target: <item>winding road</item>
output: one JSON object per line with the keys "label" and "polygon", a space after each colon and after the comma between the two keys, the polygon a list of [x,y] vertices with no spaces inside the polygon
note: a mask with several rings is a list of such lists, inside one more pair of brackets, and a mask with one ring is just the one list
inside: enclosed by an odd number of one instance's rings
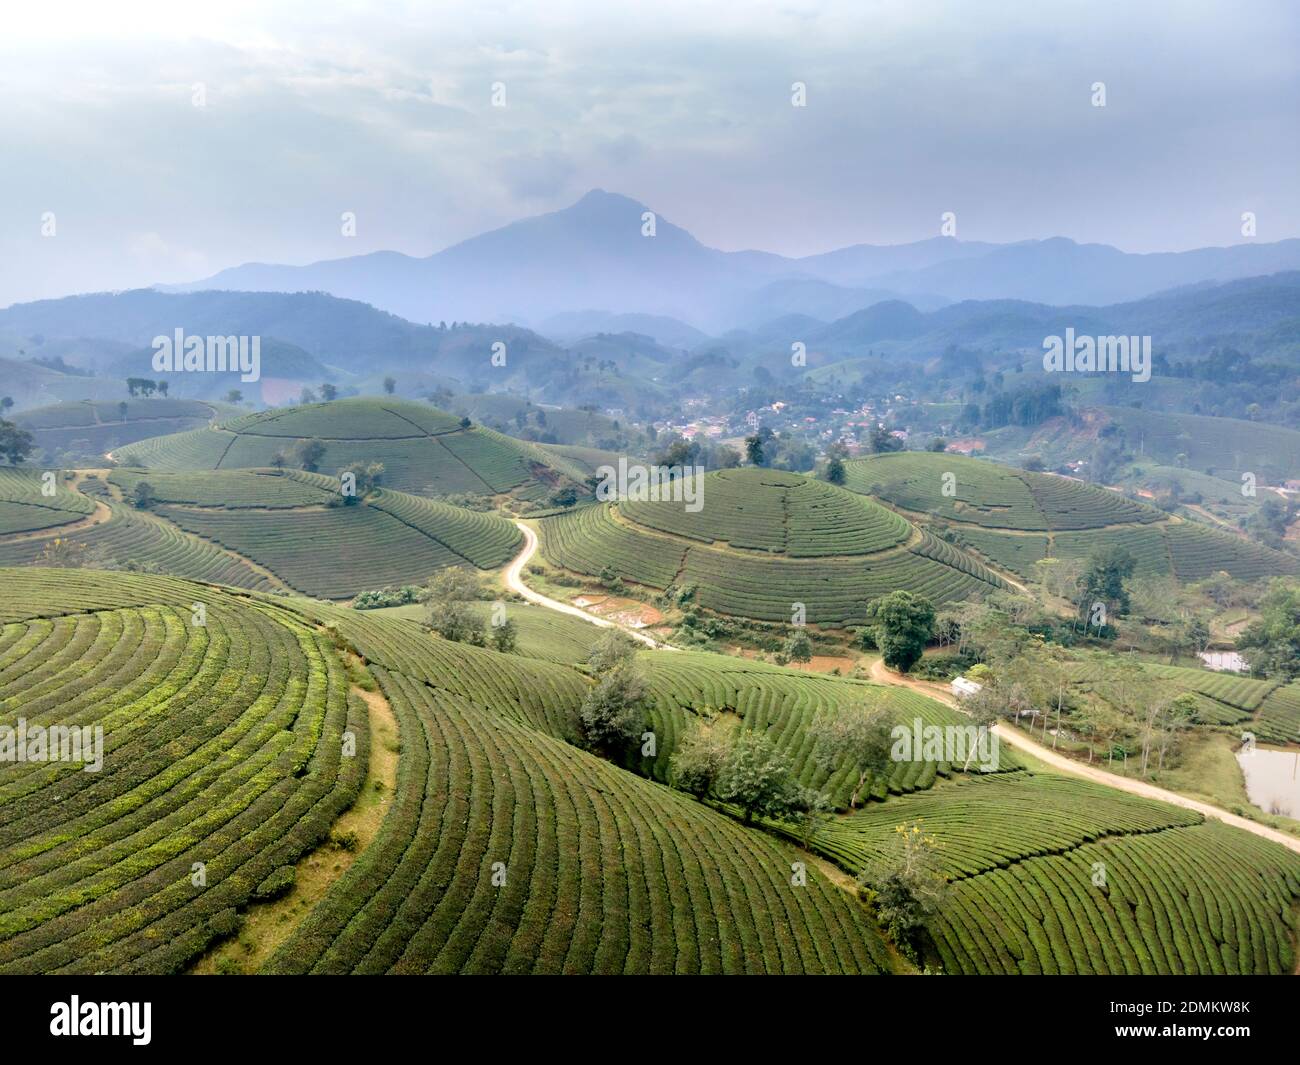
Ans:
{"label": "winding road", "polygon": [[600,627],[615,628],[656,650],[676,650],[676,648],[655,639],[647,634],[590,613],[570,604],[555,600],[533,590],[523,583],[521,576],[524,567],[536,552],[538,545],[538,538],[533,528],[517,520],[515,524],[525,538],[524,548],[505,570],[504,579],[507,587],[532,603],[582,619]]}
{"label": "winding road", "polygon": [[[1038,743],[1021,732],[1003,725],[996,725],[993,730],[999,740],[1023,751],[1055,770],[1093,781],[1136,796],[1162,801],[1188,809],[1278,843],[1300,854],[1300,839],[1214,806],[1141,781],[1115,775],[1097,767],[1078,762]],[[524,548],[505,570],[505,584],[529,602],[579,618],[598,626],[616,628],[654,649],[677,650],[646,634],[589,613],[575,606],[552,599],[533,590],[523,583],[521,576],[524,567],[536,552],[539,540],[533,529],[521,522],[515,521],[525,539]],[[907,688],[959,711],[959,705],[943,685],[922,681],[892,672],[877,658],[870,667],[870,678],[880,684]]]}
{"label": "winding road", "polygon": [[[1138,796],[1162,801],[1197,812],[1278,843],[1300,854],[1300,839],[1224,810],[1214,805],[1186,797],[1139,780],[1118,776],[1100,768],[1075,761],[1035,741],[1018,730],[997,724],[993,729],[999,740],[1019,749],[1056,770],[1078,776]],[[905,677],[886,668],[878,658],[871,664],[870,675],[873,681],[907,688],[960,711],[957,701],[940,685]]]}

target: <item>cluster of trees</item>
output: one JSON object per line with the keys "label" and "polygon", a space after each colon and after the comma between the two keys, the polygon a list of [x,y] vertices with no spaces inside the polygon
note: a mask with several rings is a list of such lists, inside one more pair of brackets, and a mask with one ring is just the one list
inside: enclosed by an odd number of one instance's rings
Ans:
{"label": "cluster of trees", "polygon": [[12,465],[16,466],[22,463],[31,452],[34,446],[34,441],[32,435],[11,422],[0,419],[0,457]]}
{"label": "cluster of trees", "polygon": [[1062,390],[1059,384],[1045,385],[1029,385],[994,393],[984,404],[972,402],[965,405],[962,414],[962,423],[973,429],[995,429],[1010,425],[1034,427],[1051,418],[1067,414],[1067,409],[1062,399]]}
{"label": "cluster of trees", "polygon": [[1295,520],[1300,509],[1293,498],[1281,499],[1271,495],[1262,501],[1258,508],[1241,522],[1242,528],[1257,541],[1279,550],[1285,550],[1287,546],[1285,539],[1290,525]]}
{"label": "cluster of trees", "polygon": [[385,470],[384,464],[377,462],[363,462],[357,461],[337,470],[341,486],[346,485],[350,476],[352,492],[344,492],[341,487],[340,493],[330,499],[329,506],[354,505],[381,486]]}
{"label": "cluster of trees", "polygon": [[1253,673],[1266,677],[1300,678],[1300,583],[1280,577],[1271,582],[1259,605],[1260,616],[1249,624],[1237,639],[1237,645],[1242,651]]}
{"label": "cluster of trees", "polygon": [[741,464],[741,455],[736,449],[728,445],[710,441],[688,440],[674,434],[665,440],[660,440],[661,447],[652,459],[656,465],[667,467],[703,466],[707,470],[736,468]]}
{"label": "cluster of trees", "polygon": [[166,379],[156,381],[144,378],[128,377],[126,380],[129,396],[134,397],[141,395],[149,397],[156,391],[162,396],[167,397],[169,389],[169,383]]}
{"label": "cluster of trees", "polygon": [[301,389],[299,401],[301,405],[313,404],[321,401],[328,402],[332,401],[338,397],[338,390],[336,386],[327,382],[319,385],[319,392],[305,386]]}
{"label": "cluster of trees", "polygon": [[294,466],[308,472],[316,472],[326,451],[326,445],[318,438],[296,440],[288,449],[277,451],[271,460],[272,466],[279,469],[289,466]]}
{"label": "cluster of trees", "polygon": [[605,757],[620,761],[629,748],[641,742],[645,728],[647,705],[647,687],[636,661],[636,643],[616,629],[609,629],[590,650],[586,665],[597,681],[586,695],[577,712],[577,731],[584,746]]}
{"label": "cluster of trees", "polygon": [[[1194,700],[1145,668],[1139,659],[1098,651],[1078,665],[1061,644],[1050,643],[1031,628],[1041,625],[1046,613],[1032,600],[1006,595],[944,611],[937,620],[938,632],[962,654],[980,661],[964,673],[983,687],[962,703],[977,725],[990,725],[1001,719],[1041,729],[1043,738],[1054,727],[1053,748],[1058,745],[1064,730],[1086,743],[1089,761],[1099,752],[1112,761],[1117,752],[1127,761],[1128,752],[1135,749],[1140,757],[1139,771],[1144,775],[1162,770],[1179,751],[1184,733],[1190,727],[1196,708]],[[1075,679],[1071,671],[1078,668],[1089,678],[1085,685]]]}
{"label": "cluster of trees", "polygon": [[429,580],[421,597],[426,605],[425,626],[443,638],[455,642],[462,642],[481,647],[489,646],[503,653],[513,653],[517,648],[517,627],[514,621],[503,614],[499,620],[494,616],[490,634],[477,603],[485,597],[482,582],[477,573],[465,567],[449,567],[438,572]]}
{"label": "cluster of trees", "polygon": [[744,438],[745,459],[750,465],[796,472],[812,469],[816,463],[817,449],[809,442],[789,432],[777,436],[768,426],[761,426],[756,433]]}

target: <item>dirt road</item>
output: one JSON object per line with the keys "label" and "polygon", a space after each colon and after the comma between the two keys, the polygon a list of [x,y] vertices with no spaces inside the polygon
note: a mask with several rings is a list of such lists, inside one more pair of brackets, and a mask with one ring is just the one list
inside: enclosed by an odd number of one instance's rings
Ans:
{"label": "dirt road", "polygon": [[636,640],[654,649],[676,650],[669,645],[661,642],[646,634],[589,613],[575,606],[552,599],[528,587],[522,580],[521,575],[524,567],[536,552],[538,545],[536,533],[525,524],[516,520],[515,524],[525,538],[524,548],[505,570],[504,579],[508,588],[533,603],[566,614],[577,617],[601,627],[617,628]]}
{"label": "dirt road", "polygon": [[[993,730],[999,740],[1024,751],[1054,769],[1084,778],[1138,796],[1159,800],[1195,811],[1281,844],[1300,854],[1300,839],[1231,813],[1213,805],[1195,800],[1141,781],[1115,775],[1103,769],[1078,762],[1034,741],[1020,731],[998,724]],[[906,677],[887,669],[878,658],[870,668],[870,677],[878,683],[904,687],[934,699],[954,709],[959,709],[957,702],[942,685]]]}

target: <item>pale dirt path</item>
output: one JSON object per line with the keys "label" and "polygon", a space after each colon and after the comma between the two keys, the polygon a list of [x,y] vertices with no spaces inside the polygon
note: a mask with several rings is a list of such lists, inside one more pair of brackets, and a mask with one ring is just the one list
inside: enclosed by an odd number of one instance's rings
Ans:
{"label": "pale dirt path", "polygon": [[525,538],[525,544],[521,552],[509,565],[505,571],[504,578],[507,587],[531,602],[565,614],[580,618],[597,626],[618,629],[634,639],[654,649],[663,650],[676,650],[672,646],[661,642],[642,632],[618,624],[608,619],[591,614],[575,606],[552,599],[533,590],[523,583],[521,576],[524,567],[536,552],[538,545],[538,538],[533,528],[516,520],[515,524]]}
{"label": "pale dirt path", "polygon": [[[1201,814],[1281,844],[1296,853],[1300,853],[1300,839],[1231,813],[1213,805],[1195,800],[1141,781],[1115,775],[1099,768],[1078,762],[1034,741],[1017,730],[996,724],[993,730],[999,739],[1026,752],[1051,767],[1137,796],[1163,801]],[[958,704],[942,685],[917,680],[897,674],[885,667],[882,660],[876,659],[870,667],[870,677],[876,682],[910,689],[960,711]]]}
{"label": "pale dirt path", "polygon": [[255,973],[311,912],[322,898],[374,841],[397,792],[399,726],[391,706],[381,690],[369,691],[353,683],[349,690],[366,704],[371,736],[367,773],[353,805],[338,817],[331,829],[331,838],[355,832],[356,844],[348,850],[332,844],[328,838],[296,860],[294,885],[288,893],[275,900],[251,902],[244,910],[245,920],[238,935],[212,944],[186,971],[191,974],[204,975],[217,973],[223,958],[243,973]]}

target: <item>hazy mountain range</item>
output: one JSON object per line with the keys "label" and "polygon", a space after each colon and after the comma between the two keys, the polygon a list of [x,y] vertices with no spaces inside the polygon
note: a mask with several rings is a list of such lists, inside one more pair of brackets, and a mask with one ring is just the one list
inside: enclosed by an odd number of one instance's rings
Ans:
{"label": "hazy mountain range", "polygon": [[624,196],[593,189],[570,207],[481,234],[423,259],[386,251],[304,265],[249,263],[182,286],[159,286],[166,290],[319,291],[366,302],[415,322],[516,322],[563,337],[582,332],[601,315],[668,316],[695,330],[717,334],[733,328],[751,328],[783,314],[805,314],[827,322],[889,299],[903,299],[924,311],[962,300],[1024,300],[1038,303],[1098,305],[1131,301],[1178,286],[1300,269],[1300,239],[1155,254],[1130,254],[1106,245],[1080,244],[1062,237],[1006,244],[970,242],[944,237],[891,246],[857,245],[814,256],[791,258],[759,251],[726,252],[710,248],[660,215],[654,218],[654,236],[643,235],[651,208]]}
{"label": "hazy mountain range", "polygon": [[[870,354],[927,359],[953,348],[993,354],[1041,350],[1042,339],[1071,327],[1081,334],[1150,334],[1154,350],[1172,359],[1232,346],[1257,356],[1294,359],[1300,352],[1300,270],[1216,284],[1198,284],[1119,304],[1058,306],[1015,300],[962,301],[927,312],[899,299],[882,301],[830,321],[799,314],[780,314],[753,328],[710,337],[671,317],[574,313],[550,319],[551,338],[520,326],[487,323],[444,328],[413,323],[360,302],[317,292],[294,293],[214,291],[174,294],[151,289],[83,295],[16,305],[0,312],[0,358],[13,359],[5,388],[28,405],[57,396],[98,394],[85,376],[66,381],[26,360],[51,358],[103,377],[150,376],[150,339],[180,328],[193,335],[258,335],[264,338],[264,375],[309,384],[333,379],[344,385],[388,372],[420,375],[421,387],[434,387],[437,378],[495,389],[550,388],[557,398],[586,386],[576,375],[606,373],[609,367],[649,391],[653,382],[680,382],[699,369],[701,389],[746,384],[746,365],[787,366],[792,341],[806,344],[810,368]],[[201,386],[220,396],[224,384],[177,381],[177,395]],[[490,355],[496,341],[506,344],[507,366],[494,366]]]}

